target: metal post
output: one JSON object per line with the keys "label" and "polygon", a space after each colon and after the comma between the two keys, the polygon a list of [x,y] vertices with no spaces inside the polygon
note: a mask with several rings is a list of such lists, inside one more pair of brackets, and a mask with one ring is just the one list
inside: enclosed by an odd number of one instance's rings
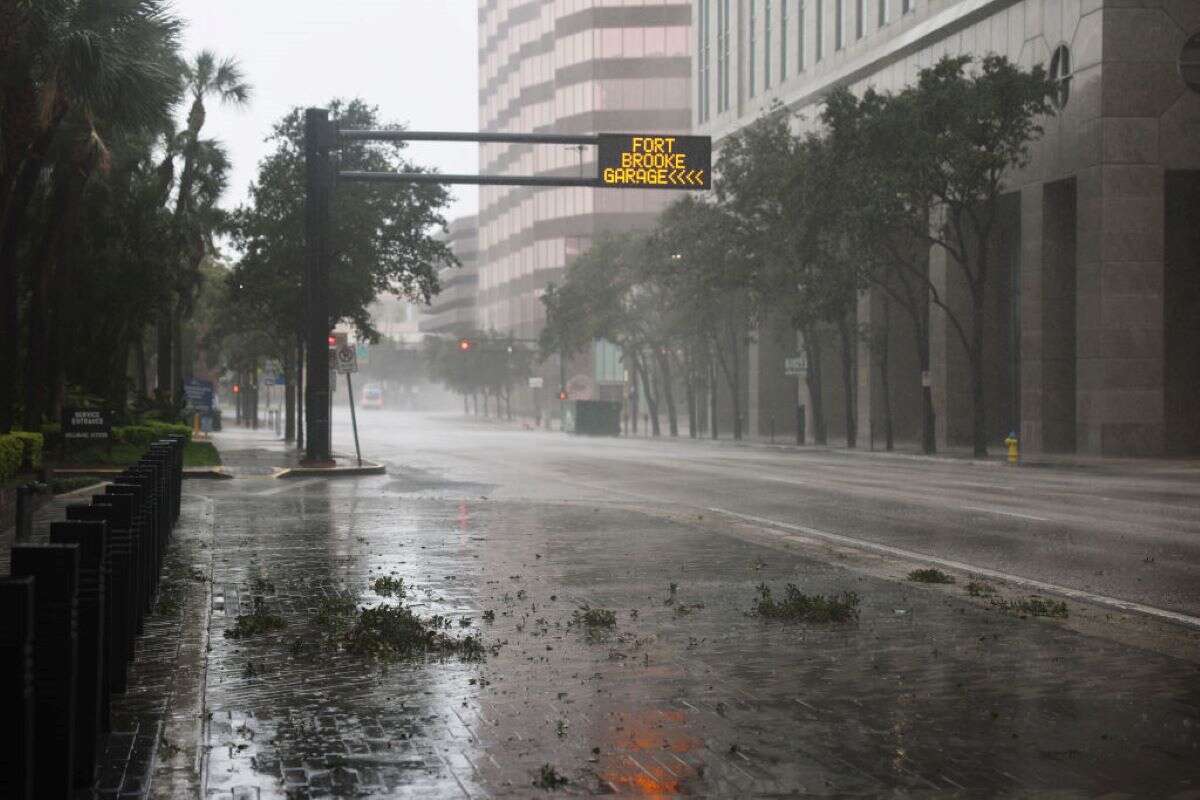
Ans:
{"label": "metal post", "polygon": [[30,541],[32,537],[33,505],[33,496],[36,488],[30,483],[16,487],[16,518],[14,540],[18,542]]}
{"label": "metal post", "polygon": [[559,357],[560,365],[560,390],[559,394],[560,406],[560,431],[565,430],[565,402],[564,398],[565,390],[565,352],[560,349]]}
{"label": "metal post", "polygon": [[347,371],[346,378],[349,404],[356,451],[357,464],[360,468],[362,464],[361,452],[357,427],[355,406],[352,385],[351,374]]}
{"label": "metal post", "polygon": [[325,109],[310,108],[305,110],[305,264],[304,279],[307,370],[305,393],[307,440],[305,463],[313,465],[331,464],[329,367],[328,360],[329,311],[328,300],[328,269],[330,210],[332,195],[332,175],[330,150],[336,139],[336,134],[329,121],[329,112]]}

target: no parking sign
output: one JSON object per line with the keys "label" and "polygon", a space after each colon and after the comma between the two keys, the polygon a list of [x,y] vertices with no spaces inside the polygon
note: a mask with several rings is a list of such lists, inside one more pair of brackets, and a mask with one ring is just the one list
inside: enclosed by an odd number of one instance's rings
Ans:
{"label": "no parking sign", "polygon": [[357,364],[356,351],[354,346],[349,344],[343,344],[338,347],[336,351],[336,371],[341,374],[349,374],[357,372]]}

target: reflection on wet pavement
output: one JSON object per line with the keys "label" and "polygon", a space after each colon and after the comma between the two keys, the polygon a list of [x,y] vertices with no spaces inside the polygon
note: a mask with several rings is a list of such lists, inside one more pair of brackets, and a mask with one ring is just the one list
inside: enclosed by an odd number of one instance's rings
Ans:
{"label": "reflection on wet pavement", "polygon": [[[214,487],[212,618],[206,682],[206,797],[526,797],[544,794],[533,785],[545,765],[568,780],[559,793],[664,797],[952,795],[1021,796],[1040,790],[1088,797],[1115,790],[1150,798],[1200,790],[1200,672],[1195,664],[1085,636],[1044,620],[1024,619],[966,602],[961,588],[945,591],[887,581],[725,535],[698,521],[686,524],[623,507],[489,500],[487,486],[439,484],[427,476],[394,476],[341,483],[313,483],[264,497],[246,480]],[[403,579],[417,613],[451,618],[454,633],[478,632],[498,650],[477,663],[448,658],[380,666],[366,663],[327,644],[318,611],[331,596],[380,603],[368,584],[385,574]],[[857,592],[863,598],[860,622],[843,628],[769,623],[748,615],[758,583],[780,587],[792,581],[811,593]],[[255,599],[287,623],[282,632],[246,639],[225,638],[238,614],[253,610]],[[583,605],[615,611],[614,629],[588,629],[572,616]],[[667,604],[670,583],[677,583],[677,602]]]}

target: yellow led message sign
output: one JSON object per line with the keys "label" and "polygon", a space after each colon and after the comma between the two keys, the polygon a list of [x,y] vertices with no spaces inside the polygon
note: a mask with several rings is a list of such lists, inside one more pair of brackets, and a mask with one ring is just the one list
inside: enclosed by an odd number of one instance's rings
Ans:
{"label": "yellow led message sign", "polygon": [[702,136],[685,136],[642,134],[600,134],[598,150],[599,184],[604,187],[706,190],[711,188],[711,138]]}

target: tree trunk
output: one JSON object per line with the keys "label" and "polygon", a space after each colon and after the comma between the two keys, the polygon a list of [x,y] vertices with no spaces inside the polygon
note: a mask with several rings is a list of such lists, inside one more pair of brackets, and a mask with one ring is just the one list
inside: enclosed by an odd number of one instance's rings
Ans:
{"label": "tree trunk", "polygon": [[883,298],[883,329],[878,338],[881,389],[883,394],[884,416],[885,449],[888,453],[894,450],[894,423],[890,383],[890,323],[891,303],[890,298],[885,294]]}
{"label": "tree trunk", "polygon": [[719,426],[718,422],[719,418],[718,403],[719,399],[718,388],[719,387],[716,363],[710,364],[708,381],[710,393],[710,408],[708,420],[711,428],[711,438],[715,440],[719,438]]}
{"label": "tree trunk", "polygon": [[740,345],[735,327],[730,327],[730,340],[731,350],[729,360],[725,359],[718,346],[716,350],[719,362],[731,392],[731,399],[734,417],[733,423],[734,439],[739,441],[742,437],[742,413],[740,391]]}
{"label": "tree trunk", "polygon": [[169,403],[173,382],[172,377],[173,349],[171,336],[173,328],[171,320],[174,304],[172,300],[168,300],[164,308],[160,309],[156,324],[156,393],[159,404],[165,406]]}
{"label": "tree trunk", "polygon": [[674,395],[672,373],[670,363],[670,355],[659,350],[656,355],[659,366],[665,402],[667,406],[669,433],[671,437],[677,438],[679,434],[678,417]]}
{"label": "tree trunk", "polygon": [[139,400],[144,400],[148,396],[147,379],[147,369],[144,340],[145,332],[143,328],[138,328],[134,340],[134,358],[136,374],[135,386],[139,396]]}
{"label": "tree trunk", "polygon": [[684,356],[685,382],[685,389],[688,418],[688,428],[689,438],[696,439],[698,435],[698,429],[696,391],[693,356],[690,350],[685,350]]}
{"label": "tree trunk", "polygon": [[295,349],[288,344],[285,348],[283,368],[285,381],[284,402],[284,440],[291,443],[295,439],[296,421],[295,417],[296,409],[295,380]]}
{"label": "tree trunk", "polygon": [[982,288],[973,296],[973,311],[974,315],[970,358],[973,410],[973,455],[977,458],[987,457],[988,435],[986,424],[986,411],[982,367],[984,337],[983,322],[983,307]]}
{"label": "tree trunk", "polygon": [[821,365],[821,349],[819,337],[814,328],[802,332],[808,364],[806,378],[813,421],[813,442],[818,445],[827,445],[827,429],[823,403],[823,371]]}
{"label": "tree trunk", "polygon": [[846,418],[846,439],[848,448],[855,448],[857,444],[857,427],[856,390],[857,386],[855,364],[856,341],[851,332],[849,323],[846,317],[841,317],[837,324],[841,348],[841,356],[845,414]]}
{"label": "tree trunk", "polygon": [[304,452],[305,444],[305,433],[306,429],[304,388],[305,384],[305,350],[303,336],[297,338],[296,355],[296,382],[295,392],[296,414],[296,434],[295,439],[298,451]]}
{"label": "tree trunk", "polygon": [[646,409],[649,416],[651,427],[650,434],[657,439],[661,434],[660,424],[658,416],[658,405],[657,398],[652,391],[652,377],[643,357],[635,361],[637,371],[640,372],[646,404]]}

